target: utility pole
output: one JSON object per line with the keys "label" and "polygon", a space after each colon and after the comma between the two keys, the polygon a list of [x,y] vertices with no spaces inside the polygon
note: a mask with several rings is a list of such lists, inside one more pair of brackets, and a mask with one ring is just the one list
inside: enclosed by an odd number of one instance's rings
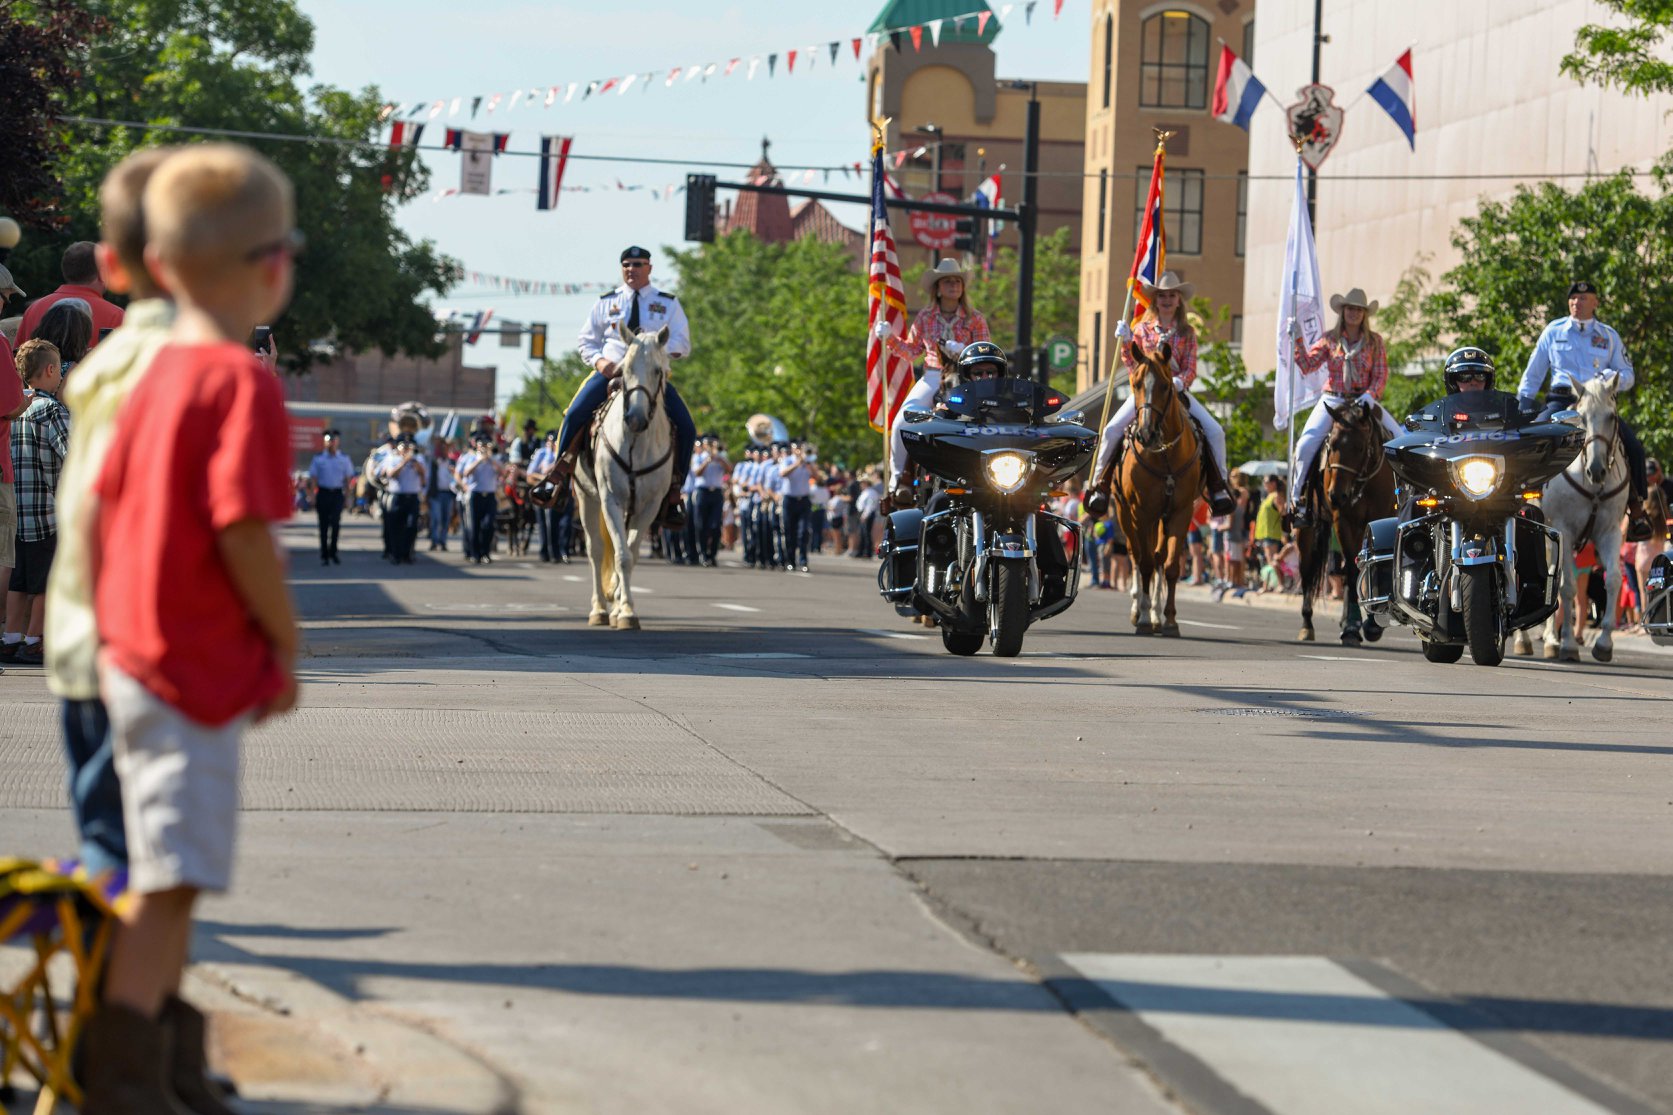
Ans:
{"label": "utility pole", "polygon": [[[927,123],[920,126],[920,133],[930,136],[932,144],[932,180],[930,193],[940,192],[941,186],[942,148],[941,138],[945,130],[935,123]],[[942,258],[941,251],[937,248],[931,250],[931,266],[938,264]]]}
{"label": "utility pole", "polygon": [[1032,323],[1039,157],[1040,105],[1037,96],[1037,85],[1031,85],[1026,114],[1022,203],[1018,206],[1019,214],[1018,287],[1016,317],[1016,343],[1013,355],[1013,374],[1023,378],[1031,378],[1033,372]]}
{"label": "utility pole", "polygon": [[[1321,46],[1329,38],[1322,33],[1322,14],[1323,0],[1314,0],[1314,16],[1312,54],[1312,84],[1319,84],[1321,75]],[[1317,171],[1310,166],[1308,170],[1307,196],[1308,204],[1309,223],[1316,231],[1316,205]]]}

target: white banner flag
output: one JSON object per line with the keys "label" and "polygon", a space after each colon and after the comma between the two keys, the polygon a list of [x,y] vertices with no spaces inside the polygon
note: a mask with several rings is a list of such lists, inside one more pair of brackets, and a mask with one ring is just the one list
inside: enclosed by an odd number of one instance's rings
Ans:
{"label": "white banner flag", "polygon": [[1295,195],[1287,240],[1277,325],[1277,370],[1275,376],[1275,428],[1286,428],[1295,415],[1316,403],[1322,395],[1329,371],[1323,364],[1314,374],[1303,375],[1293,360],[1294,344],[1289,327],[1292,319],[1300,325],[1304,344],[1311,348],[1324,334],[1323,304],[1313,232],[1309,218],[1300,158],[1296,164]]}
{"label": "white banner flag", "polygon": [[494,134],[465,131],[461,137],[462,171],[460,193],[470,195],[491,195],[491,168],[495,147]]}

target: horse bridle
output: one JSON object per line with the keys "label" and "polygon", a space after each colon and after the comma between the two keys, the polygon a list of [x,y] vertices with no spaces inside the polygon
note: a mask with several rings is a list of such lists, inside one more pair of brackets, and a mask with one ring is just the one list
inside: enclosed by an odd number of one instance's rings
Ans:
{"label": "horse bridle", "polygon": [[[1139,451],[1152,454],[1165,456],[1183,437],[1188,416],[1182,417],[1180,429],[1171,439],[1156,445],[1149,445],[1143,436],[1136,432],[1144,427],[1142,417],[1147,411],[1154,415],[1157,434],[1159,438],[1165,427],[1167,413],[1162,407],[1150,402],[1147,397],[1145,402],[1136,406],[1134,422],[1130,428],[1130,439]],[[1148,368],[1147,375],[1162,380],[1167,378],[1165,372],[1158,372],[1153,368]],[[1170,402],[1177,402],[1177,394],[1169,381],[1165,386],[1170,396]]]}
{"label": "horse bridle", "polygon": [[[639,477],[651,474],[658,470],[671,459],[674,451],[672,440],[668,450],[654,462],[640,469],[635,469],[632,465],[607,438],[601,438],[614,464],[627,475],[629,488],[626,518],[630,522],[637,511],[637,482]],[[661,397],[666,389],[666,376],[659,366],[657,370],[660,376],[659,389],[654,395],[650,388],[640,382],[628,387],[624,384],[620,395],[625,421],[626,409],[635,392],[645,393],[650,418],[654,419],[661,405]],[[623,367],[631,366],[630,358],[636,353],[638,346],[636,341],[622,360]]]}
{"label": "horse bridle", "polygon": [[[1587,520],[1575,540],[1573,549],[1578,550],[1589,541],[1596,541],[1591,536],[1596,517],[1603,504],[1618,495],[1631,481],[1630,468],[1622,481],[1607,490],[1590,490],[1574,477],[1571,464],[1561,474],[1575,490],[1591,502]],[[1619,413],[1611,413],[1611,430],[1608,436],[1609,450],[1604,469],[1605,482],[1623,445],[1619,427],[1620,419]],[[1590,444],[1604,440],[1603,434],[1588,434],[1575,461],[1582,461]]]}
{"label": "horse bridle", "polygon": [[1324,486],[1327,505],[1330,474],[1334,471],[1349,472],[1357,477],[1345,503],[1351,505],[1360,501],[1367,483],[1389,465],[1381,450],[1382,446],[1373,435],[1368,416],[1366,450],[1363,462],[1358,467],[1329,459],[1332,452],[1339,444],[1340,422],[1334,426],[1324,448],[1325,463],[1324,474]]}

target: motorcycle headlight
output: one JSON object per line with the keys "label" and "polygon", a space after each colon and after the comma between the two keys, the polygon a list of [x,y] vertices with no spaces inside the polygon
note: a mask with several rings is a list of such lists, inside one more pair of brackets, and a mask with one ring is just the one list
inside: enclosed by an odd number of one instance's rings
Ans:
{"label": "motorcycle headlight", "polygon": [[1030,470],[1028,458],[1019,453],[1009,452],[998,452],[987,455],[984,461],[984,467],[989,480],[997,490],[1004,494],[1014,493],[1021,488]]}
{"label": "motorcycle headlight", "polygon": [[1492,493],[1501,479],[1502,470],[1498,459],[1486,457],[1467,457],[1454,462],[1454,471],[1457,482],[1464,493],[1474,499],[1481,499]]}

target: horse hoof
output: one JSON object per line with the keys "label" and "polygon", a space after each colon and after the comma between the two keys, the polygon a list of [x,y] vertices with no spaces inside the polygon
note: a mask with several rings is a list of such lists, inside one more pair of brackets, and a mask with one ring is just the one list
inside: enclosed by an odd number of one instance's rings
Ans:
{"label": "horse hoof", "polygon": [[590,614],[588,620],[588,625],[596,627],[607,627],[611,625],[610,618],[607,613],[600,612]]}
{"label": "horse hoof", "polygon": [[1513,643],[1512,651],[1515,655],[1525,657],[1531,657],[1533,653],[1531,644],[1518,640]]}
{"label": "horse hoof", "polygon": [[1613,656],[1613,651],[1612,646],[1608,646],[1594,645],[1591,651],[1593,658],[1600,663],[1611,663]]}
{"label": "horse hoof", "polygon": [[1149,636],[1155,633],[1154,626],[1148,621],[1142,621],[1135,624],[1134,633],[1141,636]]}
{"label": "horse hoof", "polygon": [[1355,630],[1349,630],[1341,632],[1340,641],[1341,645],[1351,647],[1358,647],[1362,645],[1363,641],[1361,635]]}
{"label": "horse hoof", "polygon": [[615,630],[641,630],[640,618],[630,615],[622,615],[614,618],[612,625]]}
{"label": "horse hoof", "polygon": [[1181,637],[1181,630],[1177,624],[1166,624],[1161,627],[1160,634],[1166,637]]}
{"label": "horse hoof", "polygon": [[1373,643],[1378,642],[1382,637],[1384,630],[1381,625],[1374,622],[1368,622],[1361,627],[1361,633],[1365,641]]}
{"label": "horse hoof", "polygon": [[1546,643],[1543,648],[1543,658],[1547,660],[1558,660],[1560,653],[1559,647],[1555,644]]}
{"label": "horse hoof", "polygon": [[1559,661],[1578,663],[1582,660],[1577,646],[1573,648],[1564,648],[1559,650]]}
{"label": "horse hoof", "polygon": [[1305,642],[1313,642],[1315,639],[1315,634],[1312,629],[1304,628],[1298,633],[1298,641]]}

